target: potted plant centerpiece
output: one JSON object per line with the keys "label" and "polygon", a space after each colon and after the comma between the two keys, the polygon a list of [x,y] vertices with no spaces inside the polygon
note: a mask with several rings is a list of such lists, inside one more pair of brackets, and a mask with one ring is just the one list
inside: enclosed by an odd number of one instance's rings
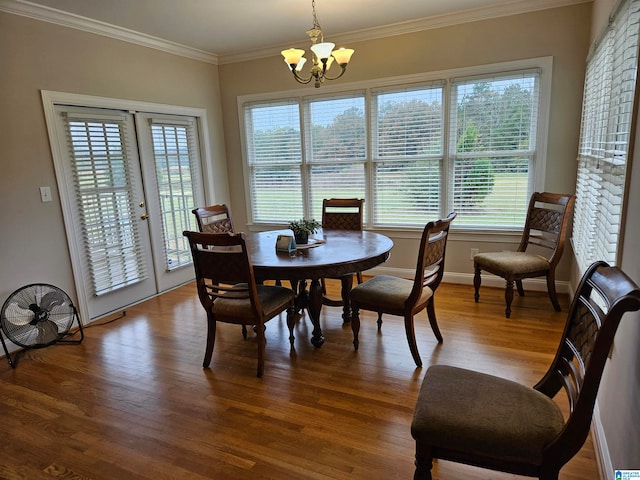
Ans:
{"label": "potted plant centerpiece", "polygon": [[308,219],[302,218],[302,219],[290,222],[288,226],[293,231],[296,243],[303,245],[308,243],[309,236],[315,233],[319,229],[321,228],[321,224],[314,219]]}

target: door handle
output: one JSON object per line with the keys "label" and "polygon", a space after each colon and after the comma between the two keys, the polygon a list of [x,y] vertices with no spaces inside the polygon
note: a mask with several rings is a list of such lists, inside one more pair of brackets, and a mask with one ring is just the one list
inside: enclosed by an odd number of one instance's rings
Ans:
{"label": "door handle", "polygon": [[149,215],[146,213],[140,215],[141,220],[145,220],[148,219]]}

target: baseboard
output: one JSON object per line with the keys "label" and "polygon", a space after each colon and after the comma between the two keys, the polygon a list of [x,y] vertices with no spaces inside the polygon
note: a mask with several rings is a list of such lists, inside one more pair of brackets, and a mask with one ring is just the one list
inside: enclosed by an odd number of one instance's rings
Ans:
{"label": "baseboard", "polygon": [[[367,271],[364,275],[391,275],[404,278],[413,278],[415,274],[415,270],[389,267],[382,265]],[[473,285],[473,279],[474,275],[470,273],[445,272],[443,278],[443,282],[450,283],[468,285]],[[483,272],[482,277],[482,285],[490,287],[504,288],[506,282],[501,277]],[[547,291],[546,279],[543,277],[538,278],[528,279],[523,280],[526,289],[534,291]],[[571,293],[570,285],[568,281],[556,281],[556,289],[558,293]]]}
{"label": "baseboard", "polygon": [[614,471],[610,456],[605,434],[602,425],[600,417],[598,403],[596,402],[593,413],[592,428],[592,434],[594,446],[594,451],[599,471],[599,478],[602,480],[614,480]]}

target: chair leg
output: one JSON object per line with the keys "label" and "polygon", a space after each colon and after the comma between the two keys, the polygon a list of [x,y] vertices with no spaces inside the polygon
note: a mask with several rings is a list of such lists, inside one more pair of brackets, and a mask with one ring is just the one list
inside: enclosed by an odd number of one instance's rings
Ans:
{"label": "chair leg", "polygon": [[561,311],[561,307],[559,303],[555,287],[555,277],[554,272],[550,271],[547,275],[547,286],[548,292],[551,302],[553,306],[556,311]]}
{"label": "chair leg", "polygon": [[265,337],[265,326],[263,322],[259,323],[261,324],[256,325],[258,355],[257,374],[258,378],[262,377],[264,372],[264,358],[266,342]]}
{"label": "chair leg", "polygon": [[516,286],[519,296],[525,296],[525,292],[524,292],[522,280],[516,280],[515,282]]}
{"label": "chair leg", "polygon": [[203,368],[208,368],[210,365],[215,341],[216,333],[216,322],[212,314],[208,313],[207,317],[207,322],[208,326],[206,346],[205,352],[205,356],[203,362]]}
{"label": "chair leg", "polygon": [[422,447],[417,440],[416,442],[415,469],[414,476],[414,480],[432,480],[431,470],[433,463],[433,459],[430,447]]}
{"label": "chair leg", "polygon": [[295,308],[291,305],[287,310],[286,320],[289,331],[289,338],[291,350],[295,350],[294,342],[295,338],[293,332],[295,324]]}
{"label": "chair leg", "polygon": [[429,321],[434,334],[439,343],[443,343],[443,338],[439,329],[437,322],[434,304],[433,296],[427,305],[427,313]]}
{"label": "chair leg", "polygon": [[404,319],[405,323],[405,329],[408,342],[410,350],[417,367],[422,367],[422,362],[418,350],[415,335],[413,319],[413,314],[407,314]]}
{"label": "chair leg", "polygon": [[475,291],[474,295],[474,299],[477,304],[479,300],[479,291],[481,283],[481,269],[476,263],[474,266],[474,277],[473,282]]}
{"label": "chair leg", "polygon": [[378,332],[380,332],[383,323],[382,318],[382,312],[378,312],[377,324]]}
{"label": "chair leg", "polygon": [[242,335],[244,340],[248,339],[247,338],[247,329],[246,325],[243,324],[242,327]]}
{"label": "chair leg", "polygon": [[506,305],[505,314],[506,318],[510,318],[511,312],[511,305],[513,298],[513,286],[514,282],[510,280],[507,280],[506,282],[505,297],[505,301]]}
{"label": "chair leg", "polygon": [[353,334],[353,340],[354,350],[358,351],[359,344],[359,340],[358,338],[360,326],[359,310],[359,306],[352,306],[351,326]]}
{"label": "chair leg", "polygon": [[357,272],[356,275],[358,285],[359,284],[363,283],[363,277],[361,272]]}

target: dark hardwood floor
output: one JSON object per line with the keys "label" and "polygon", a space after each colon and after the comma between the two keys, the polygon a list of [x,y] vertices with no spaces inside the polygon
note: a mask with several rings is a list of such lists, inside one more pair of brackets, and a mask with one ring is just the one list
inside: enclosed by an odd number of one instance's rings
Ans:
{"label": "dark hardwood floor", "polygon": [[[412,479],[414,447],[409,428],[414,404],[427,365],[438,362],[475,369],[531,384],[538,380],[553,357],[566,315],[567,297],[562,297],[563,313],[554,312],[545,292],[527,292],[527,297],[514,299],[512,319],[504,318],[503,289],[482,288],[479,305],[473,302],[473,286],[442,284],[436,295],[436,310],[445,343],[438,346],[423,312],[417,316],[416,335],[425,368],[416,368],[408,348],[401,318],[385,316],[381,335],[377,333],[374,313],[362,312],[359,352],[353,352],[351,327],[342,325],[341,308],[324,307],[321,320],[326,341],[320,350],[310,345],[311,324],[304,316],[296,326],[295,352],[290,351],[285,318],[275,318],[267,324],[267,346],[264,378],[256,378],[256,348],[252,332],[244,342],[239,326],[220,324],[210,370],[201,368],[206,335],[205,314],[197,299],[194,285],[188,285],[127,309],[125,316],[103,325],[90,324],[80,345],[55,345],[21,354],[15,370],[0,362],[0,479],[162,480],[167,479]],[[438,460],[434,467],[434,480],[524,478]],[[590,480],[600,478],[590,438],[578,455],[561,470],[561,480]],[[330,283],[330,290],[337,296],[336,286]]]}

